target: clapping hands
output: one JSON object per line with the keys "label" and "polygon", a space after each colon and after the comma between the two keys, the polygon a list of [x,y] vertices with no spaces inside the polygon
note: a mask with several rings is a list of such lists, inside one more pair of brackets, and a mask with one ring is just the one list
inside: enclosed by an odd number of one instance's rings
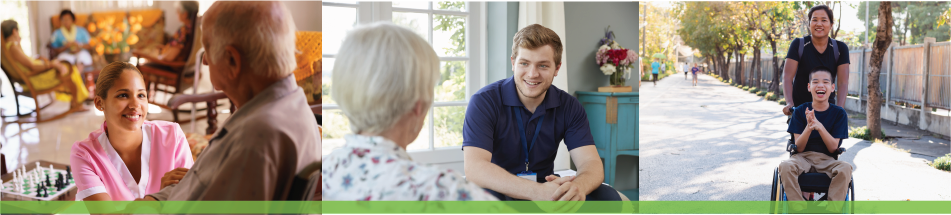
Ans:
{"label": "clapping hands", "polygon": [[805,116],[807,123],[806,130],[811,131],[820,131],[825,129],[821,122],[818,121],[815,116],[815,112],[814,109],[806,107],[808,108],[805,111]]}

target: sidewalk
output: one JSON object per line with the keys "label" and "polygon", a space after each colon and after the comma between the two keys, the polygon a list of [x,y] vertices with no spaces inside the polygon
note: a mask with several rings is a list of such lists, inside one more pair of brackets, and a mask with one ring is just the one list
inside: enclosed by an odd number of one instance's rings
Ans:
{"label": "sidewalk", "polygon": [[[887,142],[891,144],[895,144],[898,149],[906,150],[914,156],[928,160],[930,162],[937,158],[945,155],[951,153],[951,140],[940,137],[931,136],[929,132],[919,130],[911,126],[897,125],[891,122],[883,120],[881,126],[888,138]],[[850,128],[867,126],[866,115],[861,113],[849,112],[850,124]]]}

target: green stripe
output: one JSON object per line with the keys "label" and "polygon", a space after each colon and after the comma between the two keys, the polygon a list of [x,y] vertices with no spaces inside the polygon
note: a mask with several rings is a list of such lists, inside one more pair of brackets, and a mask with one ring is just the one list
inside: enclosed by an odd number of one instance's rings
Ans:
{"label": "green stripe", "polygon": [[[0,205],[0,214],[98,214],[105,213],[118,214],[214,214],[218,213],[233,214],[346,214],[359,213],[382,214],[421,214],[444,213],[448,214],[547,213],[635,213],[658,214],[748,214],[791,213],[845,213],[868,214],[951,214],[951,201],[869,201],[847,202],[793,202],[747,201],[679,201],[587,202],[513,201],[505,202],[483,201],[466,202],[452,201],[376,201],[372,202],[342,201],[311,202],[293,201],[201,201],[190,202],[178,201],[153,202],[108,201],[104,202],[40,201],[2,201]],[[801,210],[793,210],[798,207],[806,208]]]}
{"label": "green stripe", "polygon": [[[586,202],[582,205],[577,205],[573,208],[566,210],[555,209],[564,202],[530,202],[526,201],[506,202],[403,202],[399,201],[381,202],[358,202],[326,201],[323,205],[323,213],[335,214],[362,213],[454,213],[462,214],[471,213],[626,213],[661,214],[758,214],[781,213],[848,213],[871,214],[947,214],[951,213],[951,201],[870,201],[848,202],[796,202],[792,203],[784,202],[758,201],[662,201],[606,202]],[[803,208],[798,211],[794,208]]]}
{"label": "green stripe", "polygon": [[265,213],[278,214],[321,214],[321,202],[317,201],[194,201],[190,202],[184,201],[166,201],[162,202],[150,201],[110,201],[88,202],[58,201],[2,201],[0,213],[5,214],[261,214]]}

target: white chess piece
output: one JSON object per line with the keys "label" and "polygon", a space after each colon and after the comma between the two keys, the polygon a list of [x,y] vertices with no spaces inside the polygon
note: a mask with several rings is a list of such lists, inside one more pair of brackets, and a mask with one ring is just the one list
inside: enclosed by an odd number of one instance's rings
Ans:
{"label": "white chess piece", "polygon": [[51,163],[49,167],[50,173],[51,175],[54,171],[53,166]]}

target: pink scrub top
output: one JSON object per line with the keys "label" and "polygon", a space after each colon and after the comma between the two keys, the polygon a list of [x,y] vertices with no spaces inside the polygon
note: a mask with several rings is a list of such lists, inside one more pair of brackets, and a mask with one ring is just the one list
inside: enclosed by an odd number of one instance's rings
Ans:
{"label": "pink scrub top", "polygon": [[92,195],[100,193],[107,193],[115,201],[130,201],[159,191],[161,187],[161,179],[165,173],[179,167],[190,168],[194,163],[186,137],[178,124],[164,121],[145,121],[142,127],[143,135],[141,158],[141,172],[140,181],[136,183],[132,175],[111,144],[105,132],[106,128],[105,121],[101,128],[91,133],[88,138],[73,144],[70,160],[73,175],[77,188],[76,200],[79,201]]}

